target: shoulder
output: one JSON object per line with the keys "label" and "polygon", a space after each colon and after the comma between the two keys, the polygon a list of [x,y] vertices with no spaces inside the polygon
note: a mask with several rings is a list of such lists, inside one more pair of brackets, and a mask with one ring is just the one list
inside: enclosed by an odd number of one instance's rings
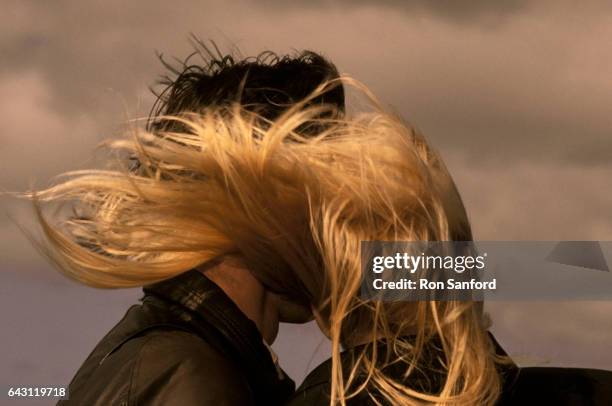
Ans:
{"label": "shoulder", "polygon": [[287,404],[288,406],[311,405],[328,405],[329,403],[331,390],[331,359],[328,359],[309,373]]}
{"label": "shoulder", "polygon": [[138,404],[149,404],[218,405],[247,405],[251,403],[251,391],[240,367],[216,350],[201,338],[188,332],[173,330],[161,330],[152,332],[140,338],[142,342],[130,378],[130,400]]}
{"label": "shoulder", "polygon": [[152,328],[124,341],[109,353],[103,356],[90,357],[81,368],[70,385],[70,399],[62,404],[75,404],[102,405],[115,404],[128,405],[141,404],[152,405],[179,404],[187,406],[192,405],[248,405],[252,403],[251,391],[241,368],[200,337],[184,330],[168,328]]}
{"label": "shoulder", "polygon": [[527,367],[519,369],[519,374],[508,391],[504,395],[502,400],[510,404],[522,404],[526,402],[542,402],[548,404],[591,404],[595,405],[612,404],[612,372],[603,370],[576,368],[532,367]]}

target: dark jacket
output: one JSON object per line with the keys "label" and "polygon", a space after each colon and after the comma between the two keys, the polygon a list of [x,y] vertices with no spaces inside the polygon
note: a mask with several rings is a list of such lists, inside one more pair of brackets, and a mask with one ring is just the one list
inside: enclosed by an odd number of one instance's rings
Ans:
{"label": "dark jacket", "polygon": [[[518,405],[595,406],[612,405],[612,372],[592,369],[558,368],[542,368],[538,367],[518,368],[514,363],[500,368],[503,384],[503,389],[497,404],[501,406]],[[292,406],[329,406],[331,386],[331,360],[327,360],[312,371],[306,378],[287,405]],[[430,368],[415,371],[406,383],[410,387],[432,393],[439,392],[444,381],[443,368],[435,351],[426,351],[424,353],[425,362]],[[362,391],[355,397],[347,401],[347,406],[375,405],[370,396],[374,396],[382,405],[389,405],[377,392]],[[360,353],[362,346],[341,353],[341,360],[345,377],[349,373],[355,355]],[[385,373],[401,382],[404,369],[399,363],[383,369]],[[504,351],[491,335],[498,354],[506,355]],[[381,343],[377,348],[382,357],[385,352],[386,346]]]}
{"label": "dark jacket", "polygon": [[281,405],[294,391],[294,383],[278,368],[254,323],[246,317],[220,288],[198,271],[191,270],[176,277],[144,288],[142,304],[132,306],[121,321],[102,339],[78,371],[69,386],[69,401],[59,401],[59,405],[121,405],[183,405]]}

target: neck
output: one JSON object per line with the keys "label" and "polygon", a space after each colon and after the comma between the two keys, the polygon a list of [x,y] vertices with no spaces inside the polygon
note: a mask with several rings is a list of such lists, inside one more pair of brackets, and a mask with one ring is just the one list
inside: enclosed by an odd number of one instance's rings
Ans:
{"label": "neck", "polygon": [[274,340],[278,331],[278,309],[273,295],[269,292],[240,260],[236,258],[224,258],[213,265],[204,264],[196,268],[221,288],[228,297],[234,302],[244,315],[254,322],[265,341],[270,345]]}

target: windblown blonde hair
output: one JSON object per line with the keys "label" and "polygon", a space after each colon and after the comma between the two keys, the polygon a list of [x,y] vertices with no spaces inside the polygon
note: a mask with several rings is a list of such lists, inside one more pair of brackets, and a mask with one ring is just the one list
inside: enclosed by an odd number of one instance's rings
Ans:
{"label": "windblown blonde hair", "polygon": [[[309,98],[293,106],[271,123],[237,105],[223,108],[210,108],[163,119],[179,121],[186,131],[154,133],[135,128],[128,137],[113,139],[104,144],[119,157],[136,156],[142,167],[136,171],[119,166],[101,170],[81,170],[64,173],[52,187],[23,194],[32,199],[47,242],[39,247],[64,274],[85,284],[102,288],[134,287],[169,278],[222,255],[238,253],[256,276],[272,290],[318,310],[332,343],[332,369],[331,404],[343,404],[362,389],[378,393],[372,401],[396,404],[493,404],[500,393],[500,381],[480,302],[378,302],[359,299],[361,240],[447,240],[471,237],[470,226],[457,190],[440,157],[423,139],[397,116],[385,111],[366,87],[346,77],[321,85]],[[339,82],[357,89],[369,99],[370,109],[332,120],[331,106],[306,104]],[[438,393],[405,384],[413,373],[424,368],[422,354],[433,341],[440,342],[445,379]],[[384,337],[391,352],[382,358],[372,345],[359,356],[350,372],[342,371],[340,360],[342,345],[349,347],[356,334],[373,343]],[[73,203],[74,215],[53,224],[45,219],[40,202]],[[396,380],[383,372],[383,364],[405,363],[405,380]],[[314,136],[305,136],[296,129],[316,122],[322,130]],[[416,333],[412,342],[401,338]]]}

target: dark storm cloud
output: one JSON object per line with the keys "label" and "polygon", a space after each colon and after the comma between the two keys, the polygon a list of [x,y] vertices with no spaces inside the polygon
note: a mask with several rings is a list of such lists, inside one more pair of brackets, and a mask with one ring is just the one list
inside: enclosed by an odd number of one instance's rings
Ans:
{"label": "dark storm cloud", "polygon": [[[182,58],[192,50],[187,40],[189,32],[230,45],[237,44],[247,55],[270,49],[281,52],[308,48],[323,52],[347,72],[368,84],[378,95],[424,132],[444,154],[460,154],[477,167],[491,163],[510,170],[523,162],[545,161],[565,169],[609,164],[612,151],[612,120],[608,106],[612,105],[612,61],[605,38],[612,36],[609,6],[590,3],[578,10],[563,2],[545,5],[525,2],[384,1],[385,6],[359,0],[359,6],[351,6],[355,2],[300,2],[301,6],[247,1],[225,2],[110,1],[62,2],[11,1],[4,5],[0,20],[0,88],[5,102],[0,107],[4,131],[0,132],[0,183],[6,187],[24,186],[33,174],[41,181],[63,170],[80,166],[97,141],[112,134],[125,119],[146,115],[153,99],[147,89],[163,71],[154,50]],[[471,29],[487,25],[485,16],[507,16],[505,24],[493,30]],[[453,21],[470,21],[470,25],[449,23]],[[419,11],[405,14],[400,9]]]}
{"label": "dark storm cloud", "polygon": [[422,0],[306,0],[290,2],[274,0],[257,0],[253,3],[264,4],[269,7],[319,7],[323,6],[351,8],[363,6],[389,7],[399,11],[415,15],[425,15],[443,19],[451,22],[463,24],[467,23],[500,22],[514,14],[524,10],[529,6],[529,1],[523,0],[492,1],[488,0],[459,1],[453,0],[436,0],[430,1]]}
{"label": "dark storm cloud", "polygon": [[73,2],[64,1],[51,4],[36,2],[14,2],[0,18],[4,26],[0,42],[0,52],[3,56],[3,62],[0,66],[0,73],[4,75],[29,70],[36,70],[53,90],[54,108],[67,114],[80,111],[94,112],[100,108],[101,99],[115,88],[125,94],[133,94],[145,85],[143,78],[151,79],[151,73],[160,66],[154,66],[153,45],[140,40],[154,27],[130,23],[137,19],[136,10],[113,3],[90,2],[84,7]]}
{"label": "dark storm cloud", "polygon": [[[591,3],[577,11],[558,1],[555,6],[523,1],[356,1],[277,2],[273,1],[199,2],[91,1],[85,5],[71,1],[54,2],[10,1],[0,17],[0,79],[11,80],[17,75],[35,72],[50,93],[48,107],[67,121],[84,114],[94,123],[95,137],[102,137],[129,115],[144,115],[153,99],[146,89],[164,71],[154,54],[157,49],[166,55],[183,57],[189,53],[188,33],[249,47],[250,54],[270,49],[282,52],[293,48],[310,48],[324,52],[344,70],[363,80],[443,148],[465,150],[486,160],[500,143],[513,156],[537,157],[566,162],[605,162],[610,145],[611,124],[606,106],[612,104],[609,70],[612,59],[606,55],[605,41],[597,40],[608,35],[605,7]],[[490,23],[503,20],[500,26]]]}

